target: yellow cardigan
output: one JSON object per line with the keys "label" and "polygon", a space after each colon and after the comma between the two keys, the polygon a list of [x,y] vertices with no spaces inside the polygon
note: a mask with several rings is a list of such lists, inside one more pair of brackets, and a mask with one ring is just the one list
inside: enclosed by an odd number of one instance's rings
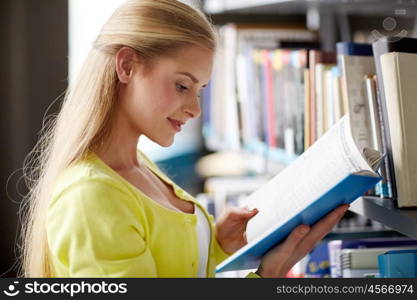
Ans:
{"label": "yellow cardigan", "polygon": [[[88,157],[65,170],[58,179],[47,212],[47,221],[46,225],[49,253],[54,269],[54,277],[196,277],[199,259],[196,227],[197,215],[178,212],[167,208],[152,200],[107,165],[96,154],[91,153]],[[174,183],[150,160],[139,150],[138,155],[157,176],[172,186],[177,196],[200,207],[210,222],[211,236],[207,267],[207,277],[215,277],[215,266],[228,257],[215,238],[215,229],[213,217],[191,196]],[[247,277],[258,277],[253,273],[249,273]]]}

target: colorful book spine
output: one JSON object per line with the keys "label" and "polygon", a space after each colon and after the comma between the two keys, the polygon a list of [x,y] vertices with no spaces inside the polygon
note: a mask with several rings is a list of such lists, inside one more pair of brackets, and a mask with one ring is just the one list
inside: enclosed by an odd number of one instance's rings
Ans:
{"label": "colorful book spine", "polygon": [[271,54],[269,50],[263,50],[261,51],[264,74],[264,88],[265,90],[267,126],[266,127],[267,137],[267,141],[268,147],[273,148],[277,148],[276,133],[276,126],[274,110],[275,111],[274,97],[273,74],[271,59]]}

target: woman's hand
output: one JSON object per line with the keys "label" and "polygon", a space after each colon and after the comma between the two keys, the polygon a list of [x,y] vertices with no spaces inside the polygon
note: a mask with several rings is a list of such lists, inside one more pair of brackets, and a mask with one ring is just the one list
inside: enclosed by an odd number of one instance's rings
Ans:
{"label": "woman's hand", "polygon": [[229,254],[233,253],[242,247],[247,244],[246,231],[246,226],[248,221],[259,212],[257,209],[249,210],[248,208],[232,207],[227,207],[223,215],[219,219],[216,225],[216,234],[217,240],[224,251]]}
{"label": "woman's hand", "polygon": [[262,260],[257,272],[262,277],[284,277],[292,267],[296,263],[306,255],[313,249],[317,242],[321,240],[337,223],[342,218],[349,206],[350,205],[342,205],[317,222],[312,228],[306,225],[301,225],[294,229],[291,234],[287,237],[285,241],[272,249],[263,256]]}

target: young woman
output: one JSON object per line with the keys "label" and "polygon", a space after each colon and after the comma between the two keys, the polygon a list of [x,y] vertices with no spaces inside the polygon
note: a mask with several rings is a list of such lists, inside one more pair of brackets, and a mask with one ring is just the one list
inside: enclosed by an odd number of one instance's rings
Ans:
{"label": "young woman", "polygon": [[[169,146],[187,121],[200,115],[199,93],[209,81],[216,44],[214,29],[201,13],[176,0],[131,0],[120,6],[103,27],[94,44],[74,85],[69,87],[61,111],[55,120],[47,125],[34,153],[40,153],[35,162],[37,177],[30,191],[24,238],[23,276],[33,277],[214,277],[215,266],[228,256],[246,244],[245,230],[247,221],[258,212],[239,208],[229,208],[216,224],[200,204],[165,175],[137,147],[139,136],[144,135],[160,145]],[[287,239],[264,256],[257,272],[247,275],[251,277],[281,277],[326,234],[331,230],[348,208],[344,206],[335,210],[313,227],[303,225],[295,229]]]}

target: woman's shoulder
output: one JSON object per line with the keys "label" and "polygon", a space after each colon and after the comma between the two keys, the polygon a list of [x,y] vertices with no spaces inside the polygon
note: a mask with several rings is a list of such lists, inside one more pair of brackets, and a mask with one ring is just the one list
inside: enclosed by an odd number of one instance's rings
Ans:
{"label": "woman's shoulder", "polygon": [[146,213],[142,202],[138,196],[109,167],[104,165],[95,156],[89,157],[78,161],[65,169],[60,175],[54,187],[51,200],[48,204],[48,228],[51,230],[58,230],[64,219],[67,225],[73,228],[75,223],[80,222],[81,218],[90,225],[94,227],[97,224],[111,223],[113,219],[128,225],[133,225],[144,235],[143,227],[146,222]]}
{"label": "woman's shoulder", "polygon": [[76,190],[92,197],[105,193],[117,194],[119,198],[122,196],[129,198],[136,198],[135,194],[127,184],[122,180],[117,175],[109,166],[105,166],[103,162],[100,161],[96,155],[91,154],[72,164],[60,173],[55,182],[52,194],[52,199],[51,203],[62,197],[65,194],[67,194]]}

